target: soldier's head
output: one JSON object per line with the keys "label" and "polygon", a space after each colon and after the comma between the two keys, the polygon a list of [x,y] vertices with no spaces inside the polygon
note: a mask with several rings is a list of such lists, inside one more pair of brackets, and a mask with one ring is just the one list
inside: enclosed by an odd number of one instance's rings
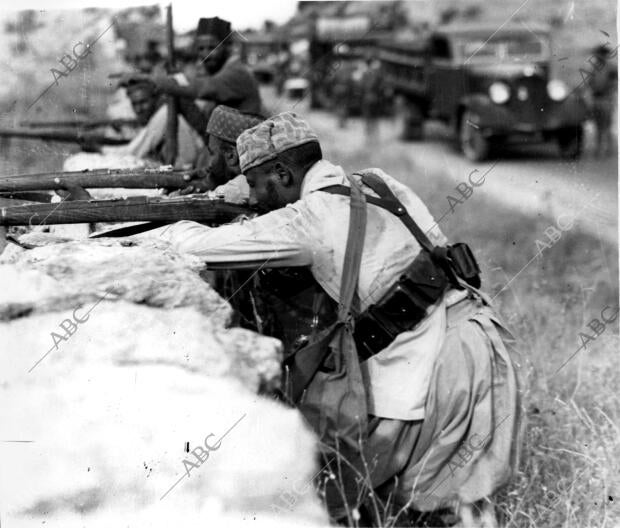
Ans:
{"label": "soldier's head", "polygon": [[265,210],[277,209],[300,199],[304,176],[313,165],[322,159],[322,152],[317,136],[307,123],[292,112],[284,112],[268,119],[240,135],[237,142],[241,170],[246,177],[251,190],[250,202]]}
{"label": "soldier's head", "polygon": [[159,95],[154,84],[147,81],[128,83],[125,88],[138,122],[141,126],[145,126],[158,108],[159,106]]}
{"label": "soldier's head", "polygon": [[236,146],[236,140],[242,132],[255,126],[264,119],[259,116],[242,113],[235,109],[220,104],[212,111],[207,127],[207,133],[209,137],[207,148],[209,155],[207,170],[209,177],[215,185],[219,185],[235,177],[241,173]]}
{"label": "soldier's head", "polygon": [[162,64],[163,58],[159,50],[159,44],[156,40],[148,39],[144,52],[138,55],[136,61],[136,66],[139,71],[143,73],[151,73],[156,65]]}
{"label": "soldier's head", "polygon": [[220,70],[223,65],[230,55],[231,33],[231,25],[228,21],[216,17],[212,18],[200,18],[195,39],[195,49],[197,57],[198,66],[202,66],[207,73],[213,74]]}

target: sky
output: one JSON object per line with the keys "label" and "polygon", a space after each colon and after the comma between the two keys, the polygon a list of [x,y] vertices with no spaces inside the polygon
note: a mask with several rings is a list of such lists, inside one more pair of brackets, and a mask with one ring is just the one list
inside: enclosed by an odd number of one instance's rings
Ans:
{"label": "sky", "polygon": [[[264,20],[269,19],[278,23],[285,22],[293,15],[296,9],[297,0],[172,0],[174,25],[176,30],[182,32],[195,28],[197,21],[200,17],[218,16],[230,21],[236,29],[260,28]],[[163,6],[168,5],[170,1],[162,2],[155,0],[65,0],[22,0],[15,2],[8,0],[0,0],[0,11],[13,11],[29,9],[49,10],[52,5],[54,10],[59,9],[85,8],[90,7],[125,8],[130,6],[159,4]]]}

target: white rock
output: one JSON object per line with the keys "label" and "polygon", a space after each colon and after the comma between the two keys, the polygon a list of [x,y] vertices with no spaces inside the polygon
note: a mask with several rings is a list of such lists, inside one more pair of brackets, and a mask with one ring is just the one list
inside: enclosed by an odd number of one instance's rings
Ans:
{"label": "white rock", "polygon": [[[16,255],[16,264],[0,266],[0,302],[2,346],[0,365],[0,487],[3,526],[83,527],[235,526],[327,526],[327,517],[310,484],[316,469],[316,440],[297,411],[258,395],[257,390],[277,388],[280,378],[281,342],[238,328],[226,328],[231,308],[198,275],[203,263],[172,252],[164,242],[103,239],[43,245]],[[200,465],[192,452],[201,456],[206,441],[214,448]]]}
{"label": "white rock", "polygon": [[[168,310],[104,301],[91,311],[88,319],[54,349],[50,335],[71,312],[47,313],[0,324],[7,348],[0,357],[0,419],[2,440],[23,440],[29,443],[7,442],[0,444],[0,495],[3,499],[3,518],[10,526],[19,519],[54,526],[76,516],[83,522],[113,518],[135,518],[136,526],[164,526],[159,510],[183,512],[191,526],[210,524],[222,516],[236,522],[244,517],[271,518],[276,508],[290,507],[292,517],[324,522],[322,510],[308,485],[314,472],[314,438],[297,413],[254,393],[265,376],[277,381],[280,367],[273,340],[242,330],[209,327],[208,320],[192,308]],[[212,446],[236,423],[201,466],[183,465],[183,459],[198,464],[191,451],[207,442]],[[280,495],[295,493],[295,488],[309,488],[292,503]],[[51,347],[51,351],[34,369],[30,369]],[[179,484],[162,499],[171,486],[184,475]],[[262,374],[253,367],[264,363]],[[187,441],[191,453],[184,452]]]}
{"label": "white rock", "polygon": [[[20,253],[12,260],[13,268],[11,272],[0,267],[0,319],[7,319],[16,306],[36,312],[44,312],[53,309],[67,309],[95,302],[105,295],[108,300],[124,299],[129,301],[167,308],[193,306],[219,324],[224,325],[230,321],[233,309],[197,274],[204,266],[199,259],[186,255],[181,255],[169,249],[167,243],[150,239],[107,239],[103,238],[45,245]],[[55,289],[42,289],[37,283],[27,284],[26,278],[16,279],[14,274],[29,272],[33,270],[40,271],[57,281]],[[36,236],[26,235],[22,240],[41,243],[41,233]],[[14,283],[23,284],[21,288],[12,287]]]}

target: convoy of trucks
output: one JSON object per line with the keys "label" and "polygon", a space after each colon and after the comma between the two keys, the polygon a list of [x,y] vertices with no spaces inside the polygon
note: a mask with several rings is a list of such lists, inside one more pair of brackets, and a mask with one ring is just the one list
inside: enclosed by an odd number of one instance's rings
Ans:
{"label": "convoy of trucks", "polygon": [[[583,143],[583,125],[586,119],[586,105],[581,95],[561,81],[551,77],[551,41],[549,28],[536,24],[507,24],[503,26],[461,23],[453,26],[441,26],[412,38],[398,39],[391,34],[375,31],[367,25],[341,39],[337,34],[314,31],[310,45],[311,76],[310,80],[311,100],[314,107],[328,106],[335,79],[343,64],[363,61],[380,60],[385,88],[383,96],[387,109],[389,101],[400,100],[398,113],[403,123],[402,138],[406,140],[423,140],[424,121],[432,119],[442,121],[450,127],[464,155],[473,162],[485,159],[501,144],[517,140],[556,142],[561,156],[573,160],[581,155]],[[359,89],[351,84],[352,100]]]}

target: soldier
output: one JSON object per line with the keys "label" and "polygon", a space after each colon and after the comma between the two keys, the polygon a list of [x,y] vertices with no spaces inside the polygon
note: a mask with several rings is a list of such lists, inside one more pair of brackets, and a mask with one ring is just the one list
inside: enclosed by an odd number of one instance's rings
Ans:
{"label": "soldier", "polygon": [[[197,77],[193,86],[189,88],[194,98],[208,100],[227,105],[245,113],[256,114],[261,114],[262,106],[257,82],[252,72],[241,60],[239,56],[232,54],[232,45],[233,37],[230,22],[217,17],[200,19],[197,30],[196,45],[198,64],[202,64],[204,69],[203,75]],[[182,90],[178,95],[184,95]]]}
{"label": "soldier", "polygon": [[159,42],[150,38],[146,43],[144,52],[136,57],[136,68],[142,73],[152,73],[157,68],[163,68],[164,59],[159,50]]}
{"label": "soldier", "polygon": [[[130,143],[122,146],[100,147],[89,140],[88,135],[84,136],[83,145],[84,150],[95,152],[99,151],[105,155],[122,156],[129,156],[139,159],[148,159],[157,164],[162,163],[162,151],[166,130],[167,114],[159,93],[153,83],[141,81],[127,83],[126,89],[138,122],[143,127]],[[187,167],[195,164],[200,150],[204,146],[201,138],[188,124],[182,115],[179,119],[178,134],[178,156],[176,162],[177,167]],[[88,159],[83,156],[77,156],[74,161],[82,163],[88,163]],[[64,170],[81,170],[71,165],[66,165]],[[80,168],[93,168],[88,166]],[[75,162],[67,160],[71,164]]]}
{"label": "soldier", "polygon": [[362,76],[361,82],[362,98],[362,114],[365,121],[366,141],[376,141],[378,138],[378,119],[381,113],[382,108],[384,87],[379,61],[370,57],[367,60],[367,67]]}
{"label": "soldier", "polygon": [[[151,74],[155,71],[164,71],[164,61],[159,49],[159,43],[154,40],[148,40],[145,47],[145,51],[126,58],[127,61],[133,64],[138,71],[145,74]],[[132,106],[127,93],[123,86],[119,85],[110,102],[106,110],[107,116],[111,119],[132,119],[136,117],[132,110]],[[131,139],[135,136],[135,132],[132,128],[125,126],[123,129],[123,135]]]}
{"label": "soldier", "polygon": [[186,188],[182,190],[180,194],[206,191],[214,197],[220,197],[229,203],[247,203],[250,195],[249,187],[245,178],[241,173],[236,147],[236,141],[239,135],[245,130],[253,127],[262,121],[262,117],[242,113],[230,107],[220,105],[215,108],[211,115],[207,127],[209,159],[203,175],[197,178]]}
{"label": "soldier", "polygon": [[[230,22],[216,18],[200,18],[196,34],[195,45],[197,59],[198,75],[185,86],[179,84],[174,76],[147,76],[136,74],[128,75],[129,78],[141,80],[150,79],[162,93],[180,97],[180,110],[192,126],[200,133],[204,133],[211,112],[216,105],[224,104],[245,113],[254,114],[261,114],[262,106],[257,82],[251,70],[243,63],[237,55],[233,55],[231,46],[233,38]],[[203,101],[206,105],[201,109],[192,103],[197,99]]]}
{"label": "soldier", "polygon": [[[157,75],[152,76],[132,75],[131,78],[151,79],[162,93],[179,96],[179,111],[187,121],[202,137],[206,145],[208,141],[206,129],[211,113],[217,105],[224,104],[245,113],[260,115],[263,110],[257,82],[251,70],[243,63],[237,55],[232,54],[232,46],[233,37],[230,22],[216,17],[199,19],[194,46],[197,58],[198,75],[191,81],[181,86],[176,77]],[[205,168],[209,163],[208,151],[205,147],[200,154],[196,163],[198,168]]]}
{"label": "soldier", "polygon": [[334,109],[338,117],[338,124],[341,129],[346,128],[350,111],[351,99],[354,94],[353,67],[350,61],[343,61],[343,63],[338,69],[335,74],[333,82],[333,101]]}
{"label": "soldier", "polygon": [[[211,228],[187,220],[162,229],[157,233],[180,251],[199,256],[211,267],[248,268],[307,266],[331,304],[339,306],[338,324],[297,352],[291,375],[306,392],[300,407],[310,421],[320,415],[318,433],[330,450],[351,455],[350,462],[331,469],[342,479],[327,479],[326,500],[333,518],[341,519],[355,507],[363,511],[368,489],[355,483],[357,475],[369,475],[367,485],[383,500],[390,496],[392,505],[430,511],[454,502],[466,503],[463,512],[472,511],[467,505],[492,494],[509,479],[515,467],[518,448],[519,396],[510,335],[502,326],[482,294],[463,281],[466,267],[455,266],[456,252],[446,261],[446,240],[422,201],[411,190],[377,168],[347,178],[342,168],[323,159],[317,136],[303,120],[288,112],[273,117],[242,133],[237,142],[240,166],[250,186],[252,199],[266,214],[241,223]],[[346,424],[359,424],[362,452],[355,454],[360,445],[354,431],[342,429]],[[347,336],[354,335],[358,355],[352,361]],[[352,410],[364,409],[365,414],[349,414]],[[376,326],[379,317],[387,327]]]}
{"label": "soldier", "polygon": [[611,130],[614,105],[615,98],[614,94],[616,86],[617,72],[613,69],[609,59],[611,51],[608,46],[603,45],[597,47],[594,51],[594,57],[596,58],[597,66],[593,70],[587,81],[589,94],[591,102],[591,112],[596,128],[596,156],[607,156],[611,152],[612,144],[612,135]]}

